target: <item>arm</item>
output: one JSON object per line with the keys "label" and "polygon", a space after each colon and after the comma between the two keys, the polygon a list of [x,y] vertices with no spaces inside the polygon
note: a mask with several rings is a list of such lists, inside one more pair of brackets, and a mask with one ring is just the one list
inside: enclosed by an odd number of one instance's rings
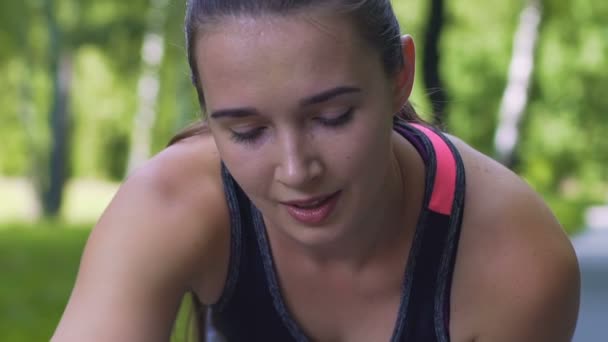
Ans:
{"label": "arm", "polygon": [[[195,276],[197,284],[208,275],[213,278],[219,278],[215,275],[206,273],[211,263],[206,264],[203,260],[217,260],[218,242],[214,234],[216,217],[224,212],[216,207],[223,202],[213,197],[217,194],[216,187],[198,170],[198,183],[194,184],[183,171],[175,172],[175,166],[184,168],[184,160],[175,160],[175,155],[158,157],[126,181],[92,232],[85,248],[75,286],[62,318],[52,339],[57,342],[80,341],[168,341],[181,299],[185,292],[192,289]],[[202,206],[206,202],[220,204]]]}
{"label": "arm", "polygon": [[515,230],[521,235],[495,252],[499,254],[494,265],[495,281],[487,282],[492,286],[487,292],[488,316],[479,341],[545,341],[550,342],[571,341],[577,321],[580,292],[580,274],[576,257],[571,245],[561,232],[561,228],[544,205],[539,200],[530,196],[522,196],[517,203],[515,215],[510,221],[519,226]]}
{"label": "arm", "polygon": [[512,172],[453,137],[451,138],[462,153],[467,172],[467,192],[463,222],[464,232],[459,248],[455,280],[458,285],[458,292],[465,301],[460,301],[458,317],[470,328],[472,340],[483,342],[519,341],[542,342],[570,341],[576,325],[580,292],[580,277],[577,259],[569,239],[543,200],[524,182]]}

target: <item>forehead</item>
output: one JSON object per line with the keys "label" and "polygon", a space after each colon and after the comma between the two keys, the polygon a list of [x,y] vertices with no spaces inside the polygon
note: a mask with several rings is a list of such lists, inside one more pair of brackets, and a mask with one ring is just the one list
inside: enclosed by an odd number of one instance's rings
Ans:
{"label": "forehead", "polygon": [[318,91],[319,87],[327,87],[364,82],[370,71],[377,72],[381,69],[380,58],[359,35],[349,18],[344,16],[318,16],[293,14],[284,16],[243,16],[222,18],[204,30],[197,41],[196,48],[197,65],[208,106],[215,107],[234,104],[235,96],[242,102],[250,104],[267,96],[274,97],[277,102],[277,94],[306,95]]}

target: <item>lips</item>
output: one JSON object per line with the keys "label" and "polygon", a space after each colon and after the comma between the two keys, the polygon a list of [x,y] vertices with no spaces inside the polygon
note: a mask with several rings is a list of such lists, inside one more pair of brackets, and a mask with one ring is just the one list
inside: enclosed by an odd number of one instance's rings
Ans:
{"label": "lips", "polygon": [[282,203],[286,208],[288,213],[296,220],[304,224],[313,225],[319,224],[328,218],[333,211],[341,193],[340,191],[331,194],[302,200],[298,200],[283,202]]}
{"label": "lips", "polygon": [[298,200],[283,202],[282,203],[286,205],[299,207],[306,208],[316,207],[317,206],[321,203],[326,201],[336,194],[336,193],[324,196],[320,196],[304,200]]}

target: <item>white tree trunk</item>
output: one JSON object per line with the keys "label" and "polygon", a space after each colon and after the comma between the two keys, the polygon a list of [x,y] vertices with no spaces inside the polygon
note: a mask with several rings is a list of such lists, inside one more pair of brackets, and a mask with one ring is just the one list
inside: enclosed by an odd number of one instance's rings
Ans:
{"label": "white tree trunk", "polygon": [[167,0],[152,0],[147,18],[147,31],[144,36],[141,52],[142,62],[142,72],[138,82],[138,105],[133,124],[130,145],[130,150],[127,168],[127,174],[129,174],[149,158],[151,147],[151,141],[152,131],[157,115],[157,101],[160,85],[160,70],[164,55],[164,26],[167,15]]}
{"label": "white tree trunk", "polygon": [[533,74],[535,49],[537,44],[542,10],[539,0],[529,0],[521,13],[519,23],[514,38],[513,52],[509,70],[508,82],[501,101],[498,123],[494,141],[496,156],[499,161],[505,165],[511,166],[513,162],[515,149],[518,144],[520,123],[528,103],[528,94],[530,82]]}

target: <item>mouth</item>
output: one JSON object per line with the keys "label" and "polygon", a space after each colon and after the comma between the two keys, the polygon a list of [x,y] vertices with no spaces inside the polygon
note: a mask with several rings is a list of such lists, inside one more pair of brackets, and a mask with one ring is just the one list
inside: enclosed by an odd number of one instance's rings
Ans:
{"label": "mouth", "polygon": [[301,208],[313,208],[318,206],[325,202],[333,196],[337,194],[337,193],[338,192],[323,196],[319,196],[301,200],[297,200],[281,202],[282,204]]}
{"label": "mouth", "polygon": [[326,219],[327,219],[332,212],[340,196],[341,191],[337,191],[337,192],[327,195],[300,200],[281,202],[286,208],[288,213],[296,220],[305,224],[313,225],[321,223]]}

